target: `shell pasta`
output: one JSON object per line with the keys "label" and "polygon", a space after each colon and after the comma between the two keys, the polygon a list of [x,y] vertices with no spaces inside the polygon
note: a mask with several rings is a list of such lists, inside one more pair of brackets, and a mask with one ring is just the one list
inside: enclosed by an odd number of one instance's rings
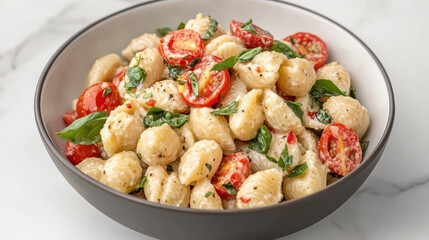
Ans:
{"label": "shell pasta", "polygon": [[251,19],[246,22],[231,21],[227,33],[214,17],[198,13],[195,17],[181,23],[177,29],[160,25],[156,32],[136,33],[123,48],[122,52],[105,55],[96,60],[89,72],[86,80],[89,85],[77,99],[73,100],[73,110],[62,115],[66,126],[57,136],[67,141],[65,155],[76,168],[96,181],[122,193],[141,198],[154,203],[178,207],[211,210],[223,210],[257,208],[307,196],[323,189],[329,184],[333,184],[358,167],[369,144],[364,137],[370,126],[370,113],[356,97],[352,75],[345,66],[335,61],[325,64],[328,54],[327,44],[315,35],[301,32],[276,40],[269,32],[255,25]]}

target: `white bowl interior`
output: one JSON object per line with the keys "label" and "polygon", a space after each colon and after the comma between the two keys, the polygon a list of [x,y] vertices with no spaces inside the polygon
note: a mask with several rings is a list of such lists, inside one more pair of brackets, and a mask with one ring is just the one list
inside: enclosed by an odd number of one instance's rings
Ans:
{"label": "white bowl interior", "polygon": [[359,101],[367,108],[371,119],[370,129],[365,138],[371,141],[366,156],[368,156],[380,140],[387,124],[389,116],[389,102],[388,89],[383,74],[376,61],[363,45],[345,30],[324,18],[294,6],[273,1],[247,0],[239,0],[231,1],[225,0],[211,1],[175,0],[146,4],[116,15],[96,24],[74,39],[58,56],[46,77],[42,93],[41,108],[45,126],[52,141],[61,152],[64,147],[64,141],[56,137],[55,133],[65,128],[61,116],[72,108],[72,100],[78,97],[85,88],[87,83],[86,78],[89,70],[96,59],[111,52],[118,54],[129,42],[133,38],[147,32],[152,33],[156,32],[156,28],[168,26],[174,28],[180,23],[192,18],[199,12],[213,16],[225,29],[229,30],[229,21],[233,19],[241,21],[246,21],[252,17],[254,23],[267,30],[277,38],[283,38],[293,33],[302,31],[314,33],[322,38],[327,44],[329,54],[328,61],[337,61],[346,67],[350,72],[353,86],[356,88]]}

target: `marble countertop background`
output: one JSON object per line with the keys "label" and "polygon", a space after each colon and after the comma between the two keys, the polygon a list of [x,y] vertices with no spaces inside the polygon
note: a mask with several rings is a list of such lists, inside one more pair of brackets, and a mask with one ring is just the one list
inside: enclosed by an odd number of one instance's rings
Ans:
{"label": "marble countertop background", "polygon": [[[95,209],[74,191],[57,170],[51,161],[41,141],[35,124],[33,108],[34,91],[42,69],[56,49],[75,32],[97,19],[117,10],[133,5],[140,1],[124,0],[85,1],[81,0],[22,0],[18,1],[0,1],[0,147],[1,151],[0,190],[0,239],[152,239],[118,224]],[[308,228],[282,239],[415,239],[429,239],[429,179],[428,134],[429,104],[425,98],[429,88],[429,81],[427,72],[429,32],[427,25],[429,21],[429,1],[423,0],[402,1],[368,0],[357,1],[331,0],[324,1],[308,0],[290,1],[328,16],[348,28],[363,40],[379,57],[391,79],[396,99],[396,118],[390,141],[378,165],[357,193],[341,207],[323,220]]]}

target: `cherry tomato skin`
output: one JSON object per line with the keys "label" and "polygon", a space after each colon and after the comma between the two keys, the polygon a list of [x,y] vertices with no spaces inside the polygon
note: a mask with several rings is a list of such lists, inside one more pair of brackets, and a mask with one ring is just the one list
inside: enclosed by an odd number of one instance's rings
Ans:
{"label": "cherry tomato skin", "polygon": [[117,72],[112,81],[113,84],[118,88],[119,88],[119,86],[122,81],[123,80],[128,69],[128,66],[124,67],[119,69],[121,70],[117,71]]}
{"label": "cherry tomato skin", "polygon": [[319,156],[322,162],[333,172],[339,175],[344,176],[350,172],[359,165],[362,159],[362,153],[361,148],[357,134],[350,128],[340,123],[335,123],[329,125],[323,132],[320,139],[319,144]]}
{"label": "cherry tomato skin", "polygon": [[169,33],[160,39],[160,45],[158,49],[167,63],[174,66],[188,66],[194,58],[202,58],[204,51],[204,46],[203,41],[199,33],[193,30],[189,29],[181,29]]}
{"label": "cherry tomato skin", "polygon": [[327,47],[325,42],[317,36],[313,34],[304,32],[299,32],[287,37],[283,40],[291,42],[291,36],[296,44],[292,44],[292,47],[295,52],[300,55],[305,55],[303,58],[313,63],[315,70],[323,66],[328,56],[328,52]]}
{"label": "cherry tomato skin", "polygon": [[76,110],[71,110],[73,111],[70,111],[66,113],[64,113],[62,117],[63,117],[63,119],[67,126],[68,126],[75,121],[78,117]]}
{"label": "cherry tomato skin", "polygon": [[[97,83],[90,86],[81,94],[77,102],[76,107],[77,114],[79,118],[87,115],[94,112],[102,111],[106,110],[108,114],[118,106],[121,105],[122,100],[118,90],[116,86],[112,83],[108,82],[100,82],[102,83]],[[103,92],[109,88],[111,89],[111,93],[106,95],[103,98]]]}
{"label": "cherry tomato skin", "polygon": [[[222,61],[222,59],[216,56],[212,55],[205,55],[202,59],[191,71],[185,72],[183,75],[179,76],[178,80],[185,81],[187,82],[183,85],[179,85],[179,91],[183,100],[191,107],[207,107],[212,106],[218,102],[220,95],[224,96],[228,90],[229,85],[230,81],[230,76],[228,70],[216,71],[210,71],[214,65]],[[194,95],[191,84],[190,80],[190,76],[191,72],[194,72],[197,78],[199,85],[199,92],[198,97]]]}
{"label": "cherry tomato skin", "polygon": [[232,35],[237,37],[241,39],[247,48],[252,48],[261,47],[265,50],[269,50],[271,48],[274,39],[272,35],[266,31],[259,27],[253,24],[253,26],[255,30],[259,35],[259,36],[253,33],[251,33],[241,28],[243,24],[242,22],[234,21],[236,20],[231,20],[230,25],[230,30]]}
{"label": "cherry tomato skin", "polygon": [[66,155],[69,160],[72,164],[76,165],[83,161],[84,159],[92,157],[101,158],[101,155],[98,147],[96,144],[88,145],[80,145],[71,143],[67,141],[66,144]]}
{"label": "cherry tomato skin", "polygon": [[237,195],[230,195],[222,185],[223,184],[229,182],[235,187],[237,191],[238,191],[245,179],[249,176],[250,172],[250,163],[247,157],[241,152],[230,154],[224,157],[217,171],[213,177],[211,181],[216,191],[221,199],[233,199]]}

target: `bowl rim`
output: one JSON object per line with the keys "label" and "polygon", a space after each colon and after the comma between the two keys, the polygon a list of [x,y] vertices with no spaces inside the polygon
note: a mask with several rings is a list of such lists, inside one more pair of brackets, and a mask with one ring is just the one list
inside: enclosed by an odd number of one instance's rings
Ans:
{"label": "bowl rim", "polygon": [[54,145],[49,136],[42,118],[41,107],[41,97],[46,77],[54,63],[62,52],[80,36],[92,28],[106,20],[133,9],[139,7],[160,2],[166,2],[169,0],[154,0],[146,2],[139,3],[123,9],[113,12],[89,24],[67,39],[55,52],[49,60],[43,70],[39,78],[36,88],[34,99],[34,107],[36,124],[42,140],[46,148],[57,160],[61,164],[89,183],[100,189],[102,189],[115,196],[138,204],[142,204],[148,207],[157,208],[161,210],[166,210],[191,214],[247,214],[251,212],[258,212],[270,210],[296,204],[298,202],[316,198],[330,188],[334,191],[347,182],[352,180],[354,176],[363,171],[371,162],[375,160],[377,155],[382,153],[390,135],[393,126],[395,115],[395,106],[394,95],[390,80],[383,66],[372,50],[359,38],[352,32],[337,22],[319,13],[305,7],[289,2],[278,0],[269,0],[267,1],[288,5],[299,9],[322,18],[342,29],[357,41],[370,55],[377,65],[383,76],[388,93],[389,99],[389,109],[387,123],[380,140],[376,145],[373,150],[361,164],[349,174],[322,190],[301,198],[281,202],[277,204],[257,208],[245,209],[211,210],[207,210],[177,207],[156,203],[127,194],[122,193],[104,185],[83,173],[69,162]]}

